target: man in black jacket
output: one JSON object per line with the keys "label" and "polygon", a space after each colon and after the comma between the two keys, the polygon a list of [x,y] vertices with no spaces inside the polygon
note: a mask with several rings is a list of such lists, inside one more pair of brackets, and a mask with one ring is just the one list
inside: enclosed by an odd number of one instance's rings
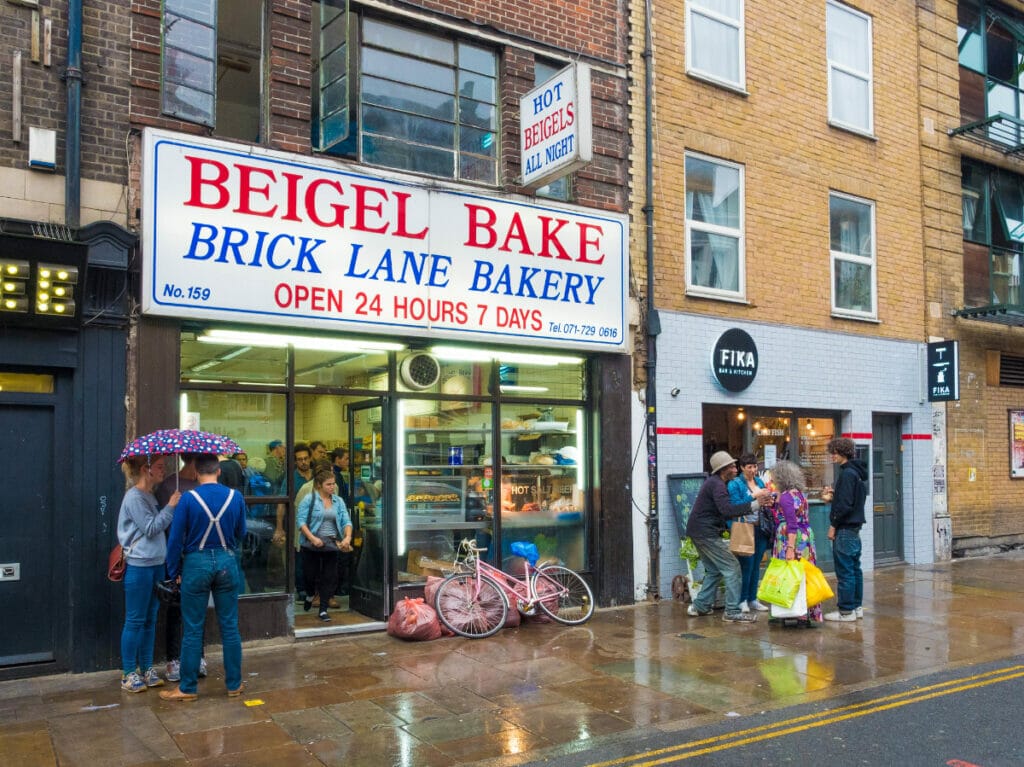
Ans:
{"label": "man in black jacket", "polygon": [[725,518],[736,518],[758,513],[760,499],[768,495],[768,490],[762,488],[755,492],[753,503],[732,504],[727,488],[728,482],[737,476],[736,460],[726,451],[718,451],[710,457],[711,474],[703,483],[688,517],[686,534],[693,542],[705,567],[705,575],[700,590],[688,609],[688,614],[695,617],[709,615],[712,611],[719,584],[724,576],[726,593],[726,605],[723,620],[731,622],[756,622],[756,614],[741,612],[742,573],[739,562],[729,549],[728,544],[722,537],[726,530]]}
{"label": "man in black jacket", "polygon": [[831,500],[830,525],[828,536],[832,541],[834,562],[838,585],[838,610],[825,614],[824,619],[829,621],[852,622],[862,617],[863,578],[860,560],[861,554],[860,528],[865,522],[865,504],[867,496],[867,467],[864,462],[855,459],[855,446],[853,440],[846,438],[835,438],[829,442],[826,449],[830,453],[833,463],[838,466],[838,474],[834,489],[826,487],[822,494],[823,500]]}

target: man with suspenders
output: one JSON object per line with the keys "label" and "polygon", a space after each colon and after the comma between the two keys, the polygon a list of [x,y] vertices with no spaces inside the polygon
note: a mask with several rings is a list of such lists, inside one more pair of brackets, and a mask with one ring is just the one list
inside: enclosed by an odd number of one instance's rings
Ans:
{"label": "man with suspenders", "polygon": [[246,528],[246,509],[242,494],[217,482],[220,471],[218,456],[201,454],[195,462],[200,486],[182,495],[171,525],[167,558],[167,576],[181,583],[181,606],[184,628],[181,657],[181,678],[178,688],[162,691],[161,698],[168,700],[191,701],[197,698],[197,682],[207,604],[212,595],[221,635],[227,694],[232,697],[240,695],[244,687],[241,676],[242,647],[238,626],[238,596],[243,582],[235,552],[244,539]]}

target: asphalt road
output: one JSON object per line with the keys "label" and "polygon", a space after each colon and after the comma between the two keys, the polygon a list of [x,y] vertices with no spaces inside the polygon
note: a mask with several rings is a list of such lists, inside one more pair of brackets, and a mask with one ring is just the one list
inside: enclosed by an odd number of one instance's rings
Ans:
{"label": "asphalt road", "polygon": [[810,704],[725,721],[716,725],[629,741],[605,742],[599,748],[535,763],[558,767],[652,767],[664,765],[686,765],[690,767],[796,767],[869,765],[876,767],[1022,767],[1024,763],[1024,655],[1010,660],[960,668]]}

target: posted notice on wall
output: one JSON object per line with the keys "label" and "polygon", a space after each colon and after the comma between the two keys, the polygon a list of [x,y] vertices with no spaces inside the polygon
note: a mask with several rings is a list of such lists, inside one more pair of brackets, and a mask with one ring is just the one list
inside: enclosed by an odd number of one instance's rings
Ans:
{"label": "posted notice on wall", "polygon": [[143,313],[182,318],[285,325],[299,328],[512,343],[538,343],[566,348],[624,351],[627,317],[628,222],[625,216],[573,206],[557,206],[487,196],[386,172],[368,172],[329,159],[288,154],[147,128],[144,134],[142,227]]}

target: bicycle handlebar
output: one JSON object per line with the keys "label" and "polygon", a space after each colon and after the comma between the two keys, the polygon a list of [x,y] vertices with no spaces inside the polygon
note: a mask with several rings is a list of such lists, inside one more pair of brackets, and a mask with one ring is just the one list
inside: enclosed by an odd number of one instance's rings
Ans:
{"label": "bicycle handlebar", "polygon": [[468,539],[461,539],[460,547],[468,551],[475,553],[480,553],[488,551],[486,547],[482,548],[476,546],[475,541]]}

